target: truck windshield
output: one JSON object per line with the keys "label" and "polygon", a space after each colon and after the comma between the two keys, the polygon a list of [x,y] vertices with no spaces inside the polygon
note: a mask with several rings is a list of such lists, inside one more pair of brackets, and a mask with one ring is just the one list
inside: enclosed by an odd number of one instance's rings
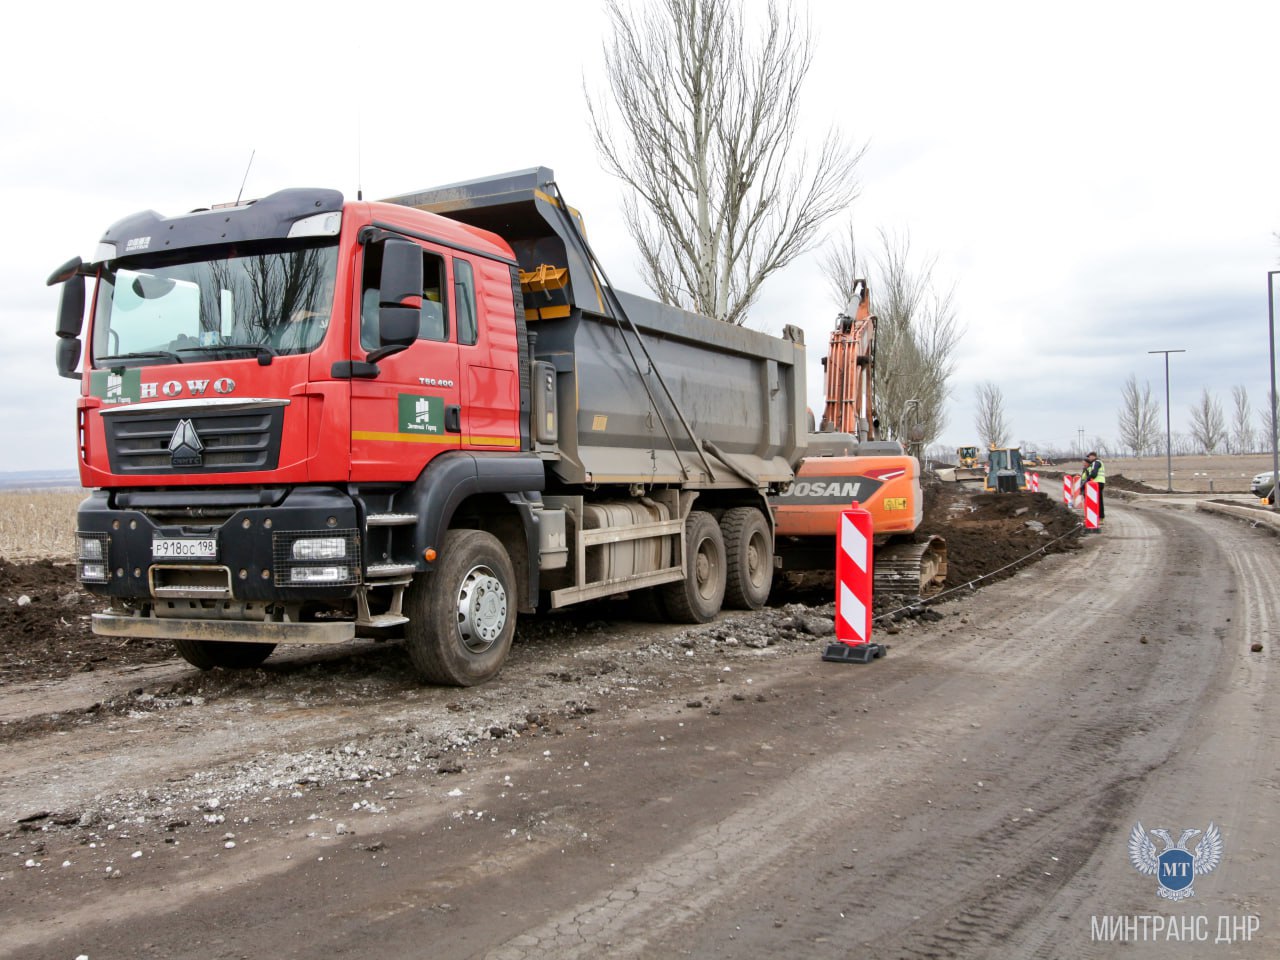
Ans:
{"label": "truck windshield", "polygon": [[324,338],[333,308],[337,255],[336,242],[249,252],[224,251],[215,259],[151,262],[129,261],[129,265],[103,269],[100,275],[94,319],[93,361],[124,365],[187,362],[245,353],[279,355],[311,352]]}

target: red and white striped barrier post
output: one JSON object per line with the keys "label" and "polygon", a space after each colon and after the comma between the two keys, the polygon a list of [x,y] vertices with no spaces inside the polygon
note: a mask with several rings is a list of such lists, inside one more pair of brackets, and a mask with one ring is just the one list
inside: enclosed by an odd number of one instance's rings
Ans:
{"label": "red and white striped barrier post", "polygon": [[1085,484],[1084,497],[1084,524],[1086,531],[1097,531],[1100,525],[1099,510],[1099,491],[1096,481],[1089,481]]}
{"label": "red and white striped barrier post", "polygon": [[1064,504],[1069,508],[1072,506],[1074,497],[1075,483],[1075,477],[1070,475],[1064,475],[1063,480],[1063,496]]}
{"label": "red and white striped barrier post", "polygon": [[1039,492],[1039,477],[1038,473],[1028,471],[1024,472],[1026,484],[1029,492]]}
{"label": "red and white striped barrier post", "polygon": [[822,659],[826,661],[865,663],[884,655],[886,647],[871,642],[873,585],[873,524],[871,514],[853,501],[851,507],[841,512],[836,550],[836,616],[835,620],[836,642],[828,645]]}

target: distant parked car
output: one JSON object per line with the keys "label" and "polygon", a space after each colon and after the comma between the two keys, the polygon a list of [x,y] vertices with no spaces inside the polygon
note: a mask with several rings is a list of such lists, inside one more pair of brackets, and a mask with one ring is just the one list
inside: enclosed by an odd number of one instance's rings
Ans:
{"label": "distant parked car", "polygon": [[1266,471],[1257,475],[1252,479],[1250,487],[1252,493],[1259,498],[1270,499],[1274,485],[1273,471]]}

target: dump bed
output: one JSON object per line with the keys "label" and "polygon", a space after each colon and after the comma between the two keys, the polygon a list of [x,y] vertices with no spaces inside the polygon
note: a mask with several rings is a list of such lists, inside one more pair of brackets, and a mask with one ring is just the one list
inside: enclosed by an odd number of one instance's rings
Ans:
{"label": "dump bed", "polygon": [[804,452],[807,424],[802,336],[790,327],[784,339],[702,317],[646,298],[611,291],[595,270],[578,214],[564,205],[549,169],[537,169],[432,189],[390,199],[493,231],[508,241],[520,262],[531,354],[554,368],[559,426],[551,470],[565,484],[674,483],[690,486],[756,486],[789,481]]}

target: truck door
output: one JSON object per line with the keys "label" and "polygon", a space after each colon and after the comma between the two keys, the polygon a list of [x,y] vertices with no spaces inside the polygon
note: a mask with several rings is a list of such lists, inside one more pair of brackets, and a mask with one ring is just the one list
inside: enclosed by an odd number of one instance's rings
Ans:
{"label": "truck door", "polygon": [[[460,448],[462,431],[462,393],[460,385],[458,345],[454,334],[447,261],[444,251],[422,243],[424,268],[418,337],[408,348],[377,360],[379,375],[372,379],[352,379],[352,480],[409,480],[415,478],[435,455]],[[378,348],[378,325],[381,243],[365,247],[361,287],[361,312],[355,357]]]}
{"label": "truck door", "polygon": [[462,415],[464,447],[473,449],[516,450],[520,446],[518,357],[510,290],[510,275],[506,267],[481,259],[455,255],[451,259],[451,267],[463,403]]}

